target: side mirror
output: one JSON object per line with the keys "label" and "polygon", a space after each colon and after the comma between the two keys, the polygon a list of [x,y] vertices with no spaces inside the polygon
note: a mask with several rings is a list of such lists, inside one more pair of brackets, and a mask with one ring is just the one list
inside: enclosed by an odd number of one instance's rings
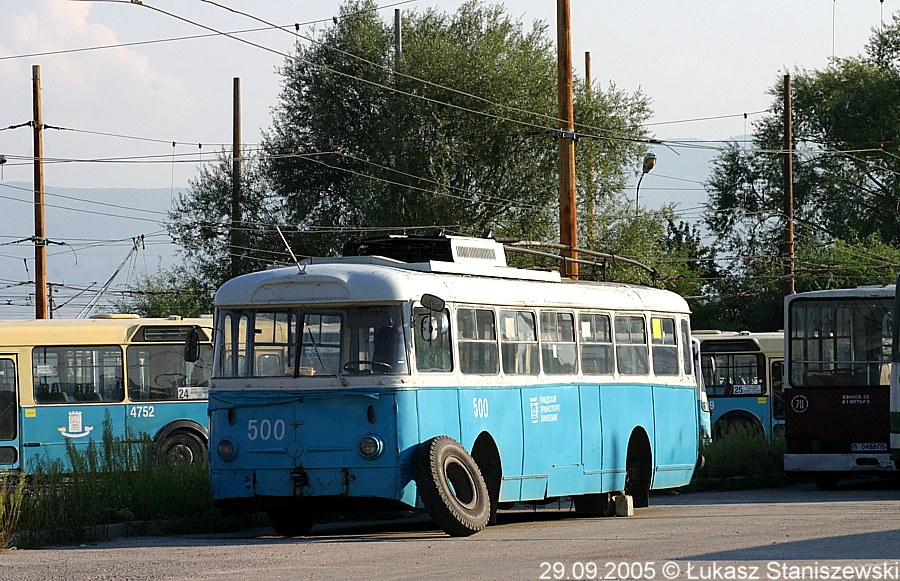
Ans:
{"label": "side mirror", "polygon": [[199,345],[201,340],[200,333],[197,327],[192,327],[188,332],[185,339],[184,356],[184,361],[193,363],[199,360]]}
{"label": "side mirror", "polygon": [[439,297],[427,293],[423,294],[420,301],[423,306],[431,311],[436,312],[443,311],[445,307],[445,301]]}

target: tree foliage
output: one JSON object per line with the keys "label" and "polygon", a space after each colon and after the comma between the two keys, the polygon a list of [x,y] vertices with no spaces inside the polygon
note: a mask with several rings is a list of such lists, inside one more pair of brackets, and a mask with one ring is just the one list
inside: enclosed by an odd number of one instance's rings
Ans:
{"label": "tree foliage", "polygon": [[[228,277],[235,259],[242,273],[289,259],[274,225],[279,224],[297,256],[335,254],[350,237],[393,232],[479,234],[489,229],[498,237],[554,241],[558,236],[558,159],[555,46],[544,23],[536,22],[529,29],[510,17],[502,7],[467,1],[452,15],[429,9],[421,13],[404,11],[402,55],[394,54],[392,25],[380,19],[373,0],[352,0],[342,5],[338,19],[317,34],[314,42],[300,41],[281,69],[282,89],[260,152],[245,154],[243,186],[244,214],[235,236],[231,221],[231,158],[223,152],[217,165],[204,168],[170,213],[170,233],[183,245],[186,256],[204,278],[220,282]],[[643,123],[650,114],[649,101],[639,92],[629,94],[611,85],[606,91],[578,80],[575,96],[576,130],[587,137],[577,140],[581,241],[592,248],[624,254],[658,254],[668,213],[643,212],[641,224],[624,225],[633,215],[622,193],[629,172],[645,152]]]}
{"label": "tree foliage", "polygon": [[[794,140],[793,189],[797,291],[892,282],[899,265],[893,248],[900,245],[900,42],[900,16],[896,15],[883,31],[874,32],[862,56],[834,59],[822,70],[796,70],[792,75],[792,131]],[[764,297],[767,314],[748,321],[748,328],[758,328],[763,320],[768,328],[780,323],[784,247],[783,232],[785,222],[783,84],[781,79],[769,90],[773,98],[772,112],[756,124],[750,149],[734,143],[715,160],[707,186],[709,198],[705,221],[722,253],[717,257],[729,266],[716,291],[724,297],[721,312],[737,312],[736,308],[723,303],[733,300],[746,305],[747,297]]]}
{"label": "tree foliage", "polygon": [[167,317],[171,315],[179,315],[185,317],[194,317],[204,314],[212,313],[212,297],[216,289],[183,264],[169,269],[160,269],[157,273],[145,275],[131,285],[135,290],[115,303],[115,308],[118,312],[135,313],[145,317]]}

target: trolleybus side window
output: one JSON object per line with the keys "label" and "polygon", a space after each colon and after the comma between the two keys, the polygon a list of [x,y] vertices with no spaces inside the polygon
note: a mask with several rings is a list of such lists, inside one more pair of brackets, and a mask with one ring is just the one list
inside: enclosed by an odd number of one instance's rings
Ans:
{"label": "trolleybus side window", "polygon": [[512,375],[535,375],[539,373],[538,349],[534,313],[526,311],[501,310],[500,315],[501,343],[501,353],[504,374]]}
{"label": "trolleybus side window", "polygon": [[495,374],[499,372],[499,361],[494,320],[494,312],[489,309],[459,308],[457,312],[458,346],[460,362],[460,369],[463,373],[480,374]]}
{"label": "trolleybus side window", "polygon": [[765,394],[765,370],[763,366],[764,355],[756,353],[715,353],[712,357],[705,359],[707,365],[704,378],[707,382],[707,391],[716,396],[759,396]]}
{"label": "trolleybus side window", "polygon": [[414,327],[413,332],[415,339],[416,367],[419,372],[448,372],[453,370],[451,347],[451,338],[448,311],[435,312],[423,307],[415,307],[413,312],[414,316]]}
{"label": "trolleybus side window", "polygon": [[694,360],[691,346],[689,325],[687,320],[681,319],[681,330],[682,362],[685,375],[692,375],[695,373],[699,373],[699,370],[694,370],[693,362]]}
{"label": "trolleybus side window", "polygon": [[212,348],[209,344],[200,345],[198,361],[194,362],[185,361],[183,355],[184,350],[183,345],[152,345],[143,344],[127,346],[126,352],[129,398],[134,401],[199,400],[208,398],[208,385],[211,368]]}
{"label": "trolleybus side window", "polygon": [[546,374],[573,374],[577,372],[577,361],[574,328],[574,314],[567,312],[542,311],[540,316],[541,330],[541,343],[542,363]]}
{"label": "trolleybus side window", "polygon": [[651,337],[653,357],[653,369],[655,375],[678,375],[678,353],[675,334],[675,322],[674,318],[651,317]]}
{"label": "trolleybus side window", "polygon": [[16,370],[15,363],[12,359],[0,358],[0,440],[11,440],[15,438],[17,434]]}
{"label": "trolleybus side window", "polygon": [[615,316],[615,331],[616,353],[619,373],[623,375],[645,375],[649,374],[648,355],[648,349],[644,317],[640,316]]}
{"label": "trolleybus side window", "polygon": [[579,328],[582,369],[585,374],[592,375],[611,375],[614,371],[614,360],[612,336],[609,316],[605,314],[593,313],[579,313]]}
{"label": "trolleybus side window", "polygon": [[33,370],[34,398],[37,403],[102,402],[120,402],[124,400],[123,379],[123,361],[121,348],[112,346],[67,346],[65,347],[35,347],[32,354]]}

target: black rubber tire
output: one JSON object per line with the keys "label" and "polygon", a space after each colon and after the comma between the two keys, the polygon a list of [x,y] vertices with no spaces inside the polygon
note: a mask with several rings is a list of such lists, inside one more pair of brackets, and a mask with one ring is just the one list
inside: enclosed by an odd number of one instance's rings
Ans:
{"label": "black rubber tire", "polygon": [[194,464],[206,456],[207,450],[206,444],[203,438],[193,432],[187,431],[176,431],[164,438],[160,444],[159,449],[160,458],[175,465],[179,465],[183,464],[188,465]]}
{"label": "black rubber tire", "polygon": [[572,498],[576,515],[580,517],[597,517],[608,516],[611,514],[610,509],[611,498],[609,493],[600,493],[596,494],[588,494],[575,496]]}
{"label": "black rubber tire", "polygon": [[634,508],[645,508],[649,506],[649,495],[651,484],[651,459],[645,443],[633,439],[628,448],[626,464],[625,494],[632,497]]}
{"label": "black rubber tire", "polygon": [[491,506],[488,490],[479,467],[461,444],[447,436],[438,436],[420,444],[416,451],[414,461],[414,476],[422,502],[436,524],[450,536],[469,536],[482,530],[487,525],[491,515]]}
{"label": "black rubber tire", "polygon": [[815,485],[818,490],[836,490],[839,478],[837,474],[831,473],[817,473],[815,476]]}
{"label": "black rubber tire", "polygon": [[281,536],[288,537],[308,536],[315,522],[317,514],[293,508],[281,509],[267,511],[270,523],[277,534]]}

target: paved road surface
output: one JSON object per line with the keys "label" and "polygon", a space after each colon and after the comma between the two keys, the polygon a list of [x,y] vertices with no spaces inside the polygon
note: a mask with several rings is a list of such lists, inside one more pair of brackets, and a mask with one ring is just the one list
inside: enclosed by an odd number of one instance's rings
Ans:
{"label": "paved road surface", "polygon": [[253,529],[238,533],[126,538],[89,546],[0,552],[0,579],[180,579],[253,581],[263,579],[647,579],[900,579],[900,484],[872,481],[845,485],[833,492],[818,491],[810,484],[797,484],[784,488],[737,492],[699,493],[654,497],[651,508],[639,510],[634,518],[576,519],[566,508],[541,511],[521,510],[501,514],[500,523],[470,538],[448,538],[423,517],[387,522],[317,525],[315,537],[290,539],[273,536],[269,529]]}

